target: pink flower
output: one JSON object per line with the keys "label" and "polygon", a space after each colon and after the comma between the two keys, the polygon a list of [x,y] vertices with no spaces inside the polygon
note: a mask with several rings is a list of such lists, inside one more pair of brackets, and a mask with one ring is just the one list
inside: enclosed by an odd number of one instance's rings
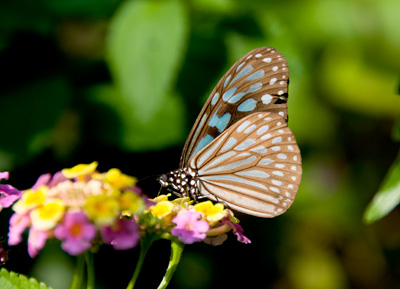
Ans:
{"label": "pink flower", "polygon": [[8,180],[9,176],[9,172],[0,172],[0,180],[4,179],[7,180]]}
{"label": "pink flower", "polygon": [[104,227],[100,230],[103,241],[107,244],[111,245],[117,250],[125,250],[130,249],[134,247],[138,244],[140,237],[138,230],[138,225],[132,220],[127,220],[119,219],[116,223],[111,226]]}
{"label": "pink flower", "polygon": [[[2,208],[6,208],[10,207],[13,203],[21,197],[22,192],[18,190],[12,186],[7,184],[0,184],[0,212]],[[0,180],[5,179],[7,180],[9,176],[9,172],[0,172]]]}
{"label": "pink flower", "polygon": [[10,219],[9,224],[10,222],[10,226],[8,236],[8,244],[11,245],[16,245],[20,243],[22,239],[22,234],[25,230],[30,224],[30,219],[28,214],[22,214],[14,213]]}
{"label": "pink flower", "polygon": [[195,211],[186,211],[179,214],[175,217],[171,221],[177,225],[171,230],[171,235],[177,236],[180,241],[186,244],[192,244],[192,243],[204,240],[206,237],[206,233],[209,229],[209,225],[206,221],[200,220],[201,216],[200,212]]}
{"label": "pink flower", "polygon": [[48,174],[44,174],[40,175],[36,182],[31,189],[34,190],[36,190],[43,185],[47,185],[51,178],[51,174],[47,173]]}
{"label": "pink flower", "polygon": [[43,231],[37,230],[33,227],[30,227],[28,241],[28,252],[32,259],[33,258],[34,258],[44,246],[46,242],[46,241],[49,236],[47,231]]}
{"label": "pink flower", "polygon": [[228,224],[228,225],[232,227],[233,233],[237,236],[237,240],[240,242],[247,244],[251,243],[250,239],[249,239],[242,233],[244,232],[243,228],[239,224],[231,222],[229,219],[229,216],[223,219],[222,218],[222,223]]}
{"label": "pink flower", "polygon": [[96,230],[94,225],[90,223],[87,216],[82,212],[69,212],[65,214],[64,223],[59,225],[55,228],[54,233],[55,237],[63,241],[62,246],[61,244],[62,249],[71,255],[78,255],[84,252],[90,248],[92,240],[96,237]]}

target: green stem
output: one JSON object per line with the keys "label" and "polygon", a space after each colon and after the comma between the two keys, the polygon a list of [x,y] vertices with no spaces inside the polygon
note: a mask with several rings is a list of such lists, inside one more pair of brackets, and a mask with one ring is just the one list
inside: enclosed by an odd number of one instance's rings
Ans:
{"label": "green stem", "polygon": [[92,252],[87,251],[85,254],[85,256],[87,267],[87,289],[94,289],[95,287],[94,269],[93,256]]}
{"label": "green stem", "polygon": [[126,289],[133,289],[140,272],[143,265],[144,260],[147,253],[154,240],[153,238],[149,237],[144,237],[141,239],[140,248],[140,252],[139,259],[138,259],[134,273]]}
{"label": "green stem", "polygon": [[184,244],[182,242],[178,241],[171,241],[171,251],[170,260],[166,273],[163,278],[158,288],[159,289],[166,289],[176,269],[181,257],[184,248]]}
{"label": "green stem", "polygon": [[83,255],[79,255],[78,257],[77,255],[77,264],[75,270],[74,270],[70,286],[70,289],[80,289],[83,282],[84,277],[84,273],[83,271],[84,269],[85,259]]}

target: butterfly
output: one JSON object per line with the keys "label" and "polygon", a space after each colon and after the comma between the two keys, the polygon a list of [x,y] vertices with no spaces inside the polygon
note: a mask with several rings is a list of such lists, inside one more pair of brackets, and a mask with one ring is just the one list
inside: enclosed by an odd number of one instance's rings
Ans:
{"label": "butterfly", "polygon": [[287,108],[289,73],[286,60],[282,54],[272,47],[262,47],[251,51],[236,62],[221,79],[210,95],[200,113],[186,141],[180,160],[180,168],[160,176],[158,180],[163,187],[169,187],[179,195],[189,196],[195,200],[202,197],[225,203],[230,208],[251,215],[262,217],[273,217],[281,214],[287,210],[293,202],[301,181],[302,171],[300,151],[293,134],[287,125]]}

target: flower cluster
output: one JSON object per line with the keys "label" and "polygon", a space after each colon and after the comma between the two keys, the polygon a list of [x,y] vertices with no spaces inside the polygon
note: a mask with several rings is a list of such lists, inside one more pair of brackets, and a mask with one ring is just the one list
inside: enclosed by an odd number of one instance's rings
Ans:
{"label": "flower cluster", "polygon": [[156,202],[146,210],[153,216],[161,220],[165,231],[169,231],[172,236],[176,237],[182,242],[186,244],[191,244],[195,242],[203,241],[206,243],[214,245],[221,245],[227,238],[227,232],[232,231],[237,237],[238,241],[245,243],[250,243],[249,239],[243,235],[243,228],[238,224],[239,220],[236,218],[231,210],[225,208],[222,203],[218,203],[214,204],[210,201],[206,201],[194,204],[190,198],[186,197],[173,200],[169,200],[170,195],[161,195],[151,201]]}
{"label": "flower cluster", "polygon": [[[94,249],[99,245],[103,243],[110,245],[117,250],[125,250],[135,247],[141,238],[147,234],[159,238],[169,239],[188,244],[202,241],[208,244],[217,245],[222,244],[227,238],[227,232],[232,231],[241,243],[250,243],[249,239],[243,235],[243,230],[234,214],[221,203],[213,204],[210,200],[194,204],[190,197],[177,198],[170,201],[170,195],[161,195],[151,200],[144,196],[136,185],[136,178],[121,173],[119,169],[112,169],[105,173],[96,172],[97,161],[87,165],[81,164],[69,169],[65,169],[53,175],[45,174],[40,176],[33,187],[24,191],[20,191],[9,185],[0,184],[0,208],[9,207],[15,202],[12,208],[15,212],[10,219],[10,229],[8,235],[8,245],[15,245],[21,242],[23,232],[29,227],[28,240],[28,253],[34,258],[44,246],[48,238],[55,238],[60,240],[62,249],[72,255],[79,255],[90,249]],[[8,173],[0,173],[0,179],[8,179]]]}
{"label": "flower cluster", "polygon": [[[47,239],[54,237],[62,241],[62,249],[72,255],[78,255],[102,242],[111,245],[117,250],[130,249],[137,245],[140,238],[140,234],[134,217],[141,214],[147,207],[146,199],[141,193],[139,188],[135,186],[136,178],[121,173],[118,169],[112,169],[105,173],[96,172],[97,162],[87,165],[78,165],[70,169],[65,169],[53,175],[47,174],[40,176],[33,187],[22,192],[11,194],[9,189],[7,197],[18,195],[19,199],[13,206],[14,213],[10,220],[9,245],[15,245],[21,242],[23,232],[29,227],[28,246],[28,251],[31,257],[35,257],[43,247]],[[135,216],[130,219],[122,216]]]}

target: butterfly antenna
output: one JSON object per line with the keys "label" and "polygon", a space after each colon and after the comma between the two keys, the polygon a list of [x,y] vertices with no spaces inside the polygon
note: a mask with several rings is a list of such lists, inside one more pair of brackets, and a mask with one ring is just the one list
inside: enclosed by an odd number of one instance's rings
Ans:
{"label": "butterfly antenna", "polygon": [[154,174],[152,175],[151,175],[138,179],[137,183],[138,182],[140,182],[146,180],[150,178],[157,179],[155,178],[159,177],[159,175]]}

